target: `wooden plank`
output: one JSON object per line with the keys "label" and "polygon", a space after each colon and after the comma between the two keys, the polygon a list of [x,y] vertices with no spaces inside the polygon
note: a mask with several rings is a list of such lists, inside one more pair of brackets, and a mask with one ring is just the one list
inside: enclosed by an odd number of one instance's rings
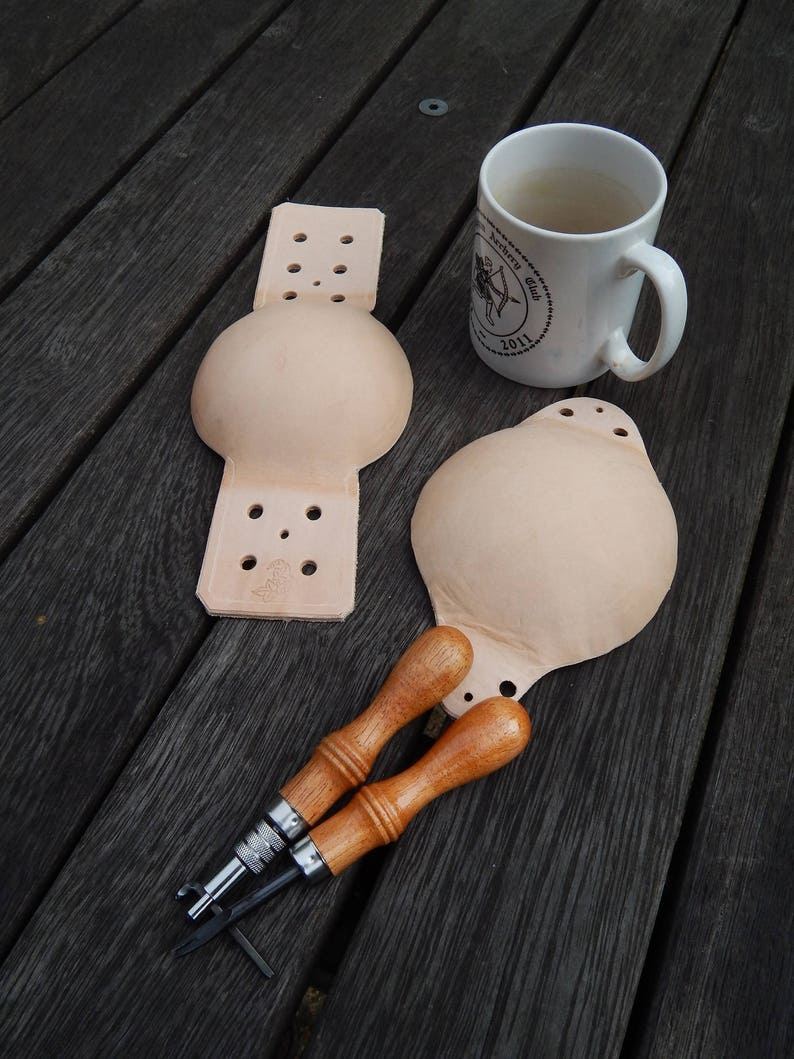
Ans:
{"label": "wooden plank", "polygon": [[377,20],[364,17],[369,6],[361,0],[343,6],[297,0],[251,46],[0,307],[5,371],[14,384],[0,392],[0,552],[9,545],[151,370],[176,337],[262,231],[268,207],[282,199],[311,161],[323,153],[440,1],[390,4]]}
{"label": "wooden plank", "polygon": [[[185,1054],[203,1054],[265,1040],[270,1049],[302,990],[305,971],[329,927],[347,883],[285,896],[277,918],[267,917],[251,925],[282,973],[267,990],[267,1012],[238,953],[218,948],[176,968],[165,957],[153,964],[149,955],[178,933],[162,895],[183,880],[188,850],[215,849],[231,834],[230,820],[243,819],[256,799],[265,773],[282,778],[303,758],[296,746],[308,747],[330,726],[349,716],[376,684],[375,674],[429,621],[429,606],[413,565],[406,532],[408,510],[420,486],[441,458],[478,433],[516,420],[549,395],[530,394],[489,373],[467,350],[464,321],[470,239],[467,232],[435,275],[422,312],[400,333],[417,368],[416,414],[412,430],[384,461],[362,475],[361,571],[358,608],[344,625],[310,626],[223,622],[214,627],[199,661],[180,685],[8,961],[4,986],[18,1014],[14,1040],[41,1049],[57,1034],[84,1047],[86,1031],[78,1017],[82,997],[92,996],[94,1047],[108,1051],[121,1040],[134,1040],[137,1047],[156,1047],[159,1033],[184,1042]],[[126,906],[120,936],[107,938],[116,900],[111,882],[124,860],[125,883],[140,898],[134,907]],[[51,958],[47,940],[59,936],[67,923],[71,938],[67,961]],[[407,743],[403,737],[381,768],[386,770]],[[191,1002],[174,1003],[174,996],[199,990]],[[47,1011],[38,1001],[47,982]],[[134,973],[135,989],[123,984]],[[295,706],[318,702],[314,710]],[[115,984],[107,985],[111,965]]]}
{"label": "wooden plank", "polygon": [[[241,953],[223,941],[190,959],[175,961],[168,950],[187,931],[171,895],[204,858],[216,859],[264,795],[263,785],[271,778],[285,779],[305,758],[309,746],[295,735],[313,726],[318,736],[324,725],[325,689],[345,690],[349,716],[371,695],[387,672],[389,655],[403,630],[373,630],[368,615],[353,615],[359,635],[353,641],[342,625],[323,624],[307,646],[298,623],[281,624],[277,645],[261,640],[256,623],[218,622],[209,636],[215,651],[214,684],[207,694],[205,669],[193,666],[154,724],[145,752],[135,755],[31,925],[5,964],[0,991],[0,1036],[9,1055],[23,1049],[29,1054],[111,1055],[151,1053],[198,1057],[225,1054],[277,1054],[278,1039],[298,1001],[307,960],[328,931],[330,904],[341,896],[347,880],[311,892],[298,888],[280,896],[277,916],[263,916],[245,930],[279,974],[266,984]],[[42,950],[44,962],[36,968],[25,937]],[[360,643],[374,632],[378,646],[364,653]],[[85,1018],[83,1004],[91,997],[91,1020]]]}
{"label": "wooden plank", "polygon": [[[6,946],[40,895],[42,885],[72,843],[180,671],[192,646],[208,627],[193,594],[217,486],[219,461],[194,436],[188,414],[188,394],[197,365],[215,333],[249,308],[261,250],[253,252],[4,565],[0,586],[6,620],[2,627],[14,666],[0,676],[0,686],[11,701],[26,700],[27,724],[8,734],[0,775],[16,810],[6,822],[6,842],[25,849],[5,873],[9,913],[3,925]],[[521,0],[495,14],[473,11],[465,0],[456,0],[438,16],[295,196],[309,201],[378,204],[387,211],[388,221],[378,315],[396,319],[417,278],[440,253],[484,151],[517,120],[538,84],[548,77],[579,12],[562,3],[547,5],[530,35],[501,50],[508,69],[528,54],[533,57],[534,79],[527,82],[504,74],[500,108],[483,105],[471,74],[491,69],[491,51],[515,19]],[[429,67],[462,113],[451,123],[425,118],[418,112],[418,86]],[[348,696],[341,686],[328,694],[319,730],[311,717],[289,722],[297,744],[308,746],[333,716],[348,716]],[[389,127],[391,149],[400,160],[401,171],[386,167],[371,143]],[[424,161],[433,150],[445,157],[454,152],[461,163],[438,185],[438,170]],[[77,731],[92,731],[84,770],[74,773],[72,747]],[[254,625],[254,643],[279,649],[280,624]],[[407,168],[416,173],[413,196],[406,196],[401,174]],[[392,658],[419,628],[392,638]],[[230,814],[244,816],[250,804],[241,793]],[[365,492],[362,499],[362,525],[370,526]],[[225,827],[209,842],[214,849],[226,838]],[[302,635],[313,639],[319,632],[313,624]],[[483,48],[477,61],[471,56],[475,42]],[[225,697],[212,678],[214,699]],[[30,601],[30,583],[36,585],[35,606]],[[123,628],[123,664],[118,662]],[[217,663],[207,661],[207,679]]]}
{"label": "wooden plank", "polygon": [[794,629],[791,548],[794,532],[794,447],[790,436],[774,508],[752,592],[752,598],[729,684],[716,721],[718,730],[703,784],[705,796],[697,812],[680,883],[665,928],[660,966],[653,968],[654,986],[638,1014],[635,1054],[665,1057],[742,1055],[743,1059],[783,1059],[794,1052],[794,956],[790,942],[794,934],[794,888],[790,866],[794,863],[794,833],[789,805],[794,763]]}
{"label": "wooden plank", "polygon": [[[199,360],[215,333],[249,306],[260,250],[255,251],[225,293],[179,346],[153,387],[146,388],[110,442],[78,474],[5,565],[2,578],[6,643],[15,664],[6,671],[3,689],[10,699],[27,698],[31,726],[16,730],[5,747],[7,789],[17,808],[9,841],[26,843],[26,853],[5,878],[17,914],[5,923],[11,931],[38,894],[33,873],[56,861],[83,827],[85,819],[178,672],[190,647],[206,630],[205,618],[192,595],[216,488],[216,458],[196,441],[188,418],[187,396]],[[298,195],[327,202],[339,194],[345,202],[375,194],[390,216],[379,305],[386,318],[393,317],[416,276],[439,251],[478,158],[524,106],[528,86],[505,81],[502,112],[495,116],[480,104],[451,52],[446,67],[436,64],[460,107],[469,109],[465,155],[469,162],[437,189],[434,171],[421,180],[428,201],[434,193],[435,211],[421,218],[422,241],[416,240],[413,204],[400,195],[398,180],[384,180],[382,160],[365,147],[385,120],[395,131],[392,142],[403,163],[417,167],[434,147],[446,154],[460,139],[460,126],[442,127],[418,114],[414,85],[441,42],[455,32],[460,48],[482,35],[482,25],[454,10],[431,27]],[[72,777],[69,732],[72,723],[92,726],[91,769]],[[538,52],[545,51],[552,31],[561,39],[568,27],[549,6],[547,24],[539,23],[534,41]],[[139,460],[128,462],[141,437],[149,438],[144,475]],[[117,662],[117,623],[125,624],[123,668]],[[164,554],[152,560],[152,529],[163,527],[157,538]],[[37,733],[46,722],[54,737],[44,749]],[[114,579],[108,582],[105,556],[113,548]],[[31,773],[28,766],[33,754],[47,769]],[[63,578],[63,553],[69,554],[70,577]],[[36,583],[36,603],[31,610],[28,585]],[[93,644],[88,664],[83,657],[83,642]],[[488,21],[494,35],[504,27],[492,18]],[[133,685],[129,678],[139,667],[143,672]],[[538,56],[537,77],[545,75]],[[31,820],[47,822],[29,830]],[[185,508],[193,514],[186,526]],[[60,548],[50,546],[56,534]]]}
{"label": "wooden plank", "polygon": [[93,0],[64,0],[56,5],[44,0],[5,0],[0,19],[0,120],[118,19],[135,6],[139,0],[111,0],[100,5]]}
{"label": "wooden plank", "polygon": [[222,5],[206,5],[193,0],[144,0],[0,125],[0,184],[3,188],[4,221],[0,235],[0,290],[6,289],[69,229],[94,200],[180,115],[244,46],[271,21],[285,0],[272,0],[252,6],[248,0],[228,0]]}
{"label": "wooden plank", "polygon": [[[618,1055],[719,676],[792,383],[792,364],[787,352],[794,316],[789,294],[791,203],[785,191],[793,159],[790,139],[782,134],[792,102],[791,12],[771,2],[749,3],[674,178],[674,192],[660,236],[690,274],[691,319],[679,359],[654,379],[632,388],[605,378],[589,390],[626,408],[638,423],[678,515],[681,534],[680,566],[673,592],[650,628],[614,655],[547,678],[528,699],[535,726],[534,747],[505,774],[433,807],[391,856],[343,964],[309,1055],[404,1056]],[[609,116],[583,100],[579,117],[603,120]],[[758,49],[771,56],[763,79],[757,79]],[[637,335],[647,347],[652,324],[648,313]],[[423,302],[414,317],[439,310]],[[642,91],[643,71],[635,68],[636,92]],[[458,296],[462,298],[466,275],[462,263]]]}

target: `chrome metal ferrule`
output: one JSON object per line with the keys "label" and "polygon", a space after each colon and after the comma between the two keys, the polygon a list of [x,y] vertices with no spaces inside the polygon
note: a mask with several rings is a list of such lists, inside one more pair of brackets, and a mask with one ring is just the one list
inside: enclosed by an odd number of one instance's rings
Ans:
{"label": "chrome metal ferrule", "polygon": [[294,844],[289,851],[290,855],[301,870],[308,881],[314,883],[325,879],[332,874],[315,843],[310,837],[306,836]]}
{"label": "chrome metal ferrule", "polygon": [[186,912],[191,921],[199,918],[210,905],[248,873],[258,875],[288,844],[306,833],[309,829],[308,822],[279,794],[266,807],[263,815],[267,819],[260,819],[234,845],[234,857],[214,876],[203,887],[206,893]]}
{"label": "chrome metal ferrule", "polygon": [[216,900],[239,880],[243,876],[247,873],[246,866],[235,856],[214,876],[203,887],[205,892],[187,912],[188,919],[197,920],[210,906]]}
{"label": "chrome metal ferrule", "polygon": [[281,795],[277,795],[271,802],[267,804],[263,814],[267,819],[284,837],[287,843],[291,843],[305,834],[309,829],[309,824]]}

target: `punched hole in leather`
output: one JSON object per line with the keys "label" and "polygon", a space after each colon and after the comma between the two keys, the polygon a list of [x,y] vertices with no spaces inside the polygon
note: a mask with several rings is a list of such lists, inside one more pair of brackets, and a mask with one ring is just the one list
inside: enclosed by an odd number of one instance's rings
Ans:
{"label": "punched hole in leather", "polygon": [[401,436],[410,411],[413,387],[410,366],[398,341],[370,314],[375,303],[384,219],[379,210],[309,206],[287,202],[273,210],[252,313],[228,327],[211,346],[195,379],[191,407],[195,426],[202,439],[226,460],[197,590],[200,599],[210,614],[267,618],[342,619],[353,610],[355,597],[360,468],[383,456]]}

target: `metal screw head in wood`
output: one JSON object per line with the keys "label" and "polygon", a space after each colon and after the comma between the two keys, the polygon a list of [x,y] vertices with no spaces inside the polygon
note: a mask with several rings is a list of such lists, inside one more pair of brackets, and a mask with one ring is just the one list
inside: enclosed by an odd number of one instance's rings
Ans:
{"label": "metal screw head in wood", "polygon": [[430,97],[422,100],[419,104],[419,109],[422,114],[429,116],[441,116],[447,113],[449,109],[447,102],[443,99]]}

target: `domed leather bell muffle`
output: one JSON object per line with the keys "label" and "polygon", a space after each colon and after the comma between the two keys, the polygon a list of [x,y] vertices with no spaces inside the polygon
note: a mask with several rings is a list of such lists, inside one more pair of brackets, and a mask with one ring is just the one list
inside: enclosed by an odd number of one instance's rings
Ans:
{"label": "domed leather bell muffle", "polygon": [[338,209],[287,204],[274,209],[256,301],[262,307],[228,327],[214,342],[201,365],[194,384],[191,407],[195,426],[202,439],[226,460],[197,591],[210,614],[277,618],[342,619],[353,609],[356,577],[359,469],[385,454],[402,434],[410,411],[413,387],[410,368],[399,342],[367,310],[373,306],[384,216],[377,210]]}
{"label": "domed leather bell muffle", "polygon": [[589,397],[553,403],[516,426],[476,439],[445,461],[425,484],[415,508],[411,528],[413,549],[439,624],[454,626],[466,634],[474,649],[474,661],[467,679],[443,701],[448,712],[457,717],[483,698],[499,694],[521,697],[544,673],[606,653],[632,638],[651,620],[671,586],[677,563],[677,532],[675,514],[651,464],[636,425],[619,407]]}

